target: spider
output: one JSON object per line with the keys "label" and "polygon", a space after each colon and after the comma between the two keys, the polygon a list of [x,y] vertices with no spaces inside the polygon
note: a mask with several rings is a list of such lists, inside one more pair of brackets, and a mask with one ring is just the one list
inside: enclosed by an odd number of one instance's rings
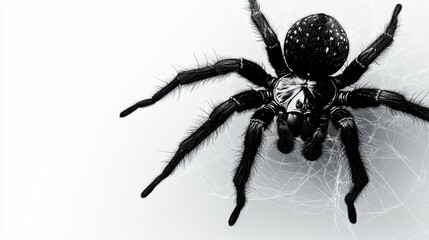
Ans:
{"label": "spider", "polygon": [[224,59],[204,67],[179,72],[175,78],[150,98],[138,102],[121,113],[119,117],[125,117],[137,109],[151,105],[157,102],[177,87],[193,84],[207,79],[232,73],[237,73],[263,90],[251,90],[240,92],[214,108],[206,121],[179,145],[178,150],[159,176],[142,192],[141,197],[146,198],[159,183],[169,176],[184,158],[222,125],[235,113],[255,109],[244,137],[244,148],[241,159],[235,171],[233,181],[236,191],[236,205],[229,219],[230,227],[235,224],[246,202],[246,189],[265,131],[276,118],[278,136],[277,148],[286,155],[294,149],[296,138],[300,137],[303,141],[302,153],[305,159],[312,161],[317,160],[322,154],[329,121],[339,131],[344,153],[347,159],[352,183],[349,191],[345,198],[349,221],[354,224],[358,221],[354,204],[369,181],[365,162],[359,151],[359,132],[352,115],[346,108],[358,109],[383,105],[429,122],[429,109],[405,98],[402,94],[392,91],[373,88],[359,88],[349,91],[342,89],[357,82],[375,60],[392,44],[402,6],[397,3],[391,18],[383,33],[351,62],[340,74],[334,75],[346,62],[349,51],[349,43],[345,31],[336,19],[323,13],[309,15],[297,21],[287,32],[283,50],[275,33],[262,12],[257,0],[249,0],[252,21],[264,41],[269,61],[277,76],[270,75],[259,65],[246,59]]}

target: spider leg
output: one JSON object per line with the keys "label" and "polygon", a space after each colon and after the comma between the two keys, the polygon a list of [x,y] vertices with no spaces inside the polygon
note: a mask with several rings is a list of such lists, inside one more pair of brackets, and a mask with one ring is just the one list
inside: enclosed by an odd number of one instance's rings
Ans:
{"label": "spider leg", "polygon": [[283,76],[291,72],[287,66],[284,59],[282,49],[276,34],[270,25],[262,12],[261,12],[259,4],[256,0],[249,0],[250,7],[251,13],[251,19],[255,26],[258,30],[262,38],[266,45],[266,49],[270,63],[273,67],[278,77]]}
{"label": "spider leg", "polygon": [[391,19],[389,23],[386,27],[384,32],[368,47],[354,60],[350,63],[340,75],[334,78],[335,82],[336,82],[339,89],[343,88],[354,83],[358,81],[361,76],[366,72],[372,62],[374,62],[379,55],[387,48],[393,43],[393,39],[398,23],[398,16],[402,8],[401,4],[397,4],[392,15]]}
{"label": "spider leg", "polygon": [[245,135],[244,144],[244,149],[240,163],[236,169],[235,174],[233,181],[236,189],[236,206],[231,215],[228,222],[230,226],[234,225],[238,218],[240,213],[246,202],[246,184],[251,176],[252,168],[254,164],[256,155],[263,140],[263,132],[269,125],[272,121],[274,117],[276,110],[276,104],[272,102],[260,109],[253,115]]}
{"label": "spider leg", "polygon": [[274,77],[268,74],[257,64],[251,61],[244,59],[225,59],[219,61],[212,65],[196,69],[188,70],[179,72],[173,80],[154,94],[151,98],[140,101],[120,113],[120,117],[124,117],[130,114],[139,108],[145,107],[154,104],[172,91],[178,86],[196,83],[199,81],[214,77],[228,74],[234,72],[236,72],[254,84],[259,86],[268,87],[273,83]]}
{"label": "spider leg", "polygon": [[308,138],[304,140],[304,142],[302,152],[303,156],[308,160],[312,161],[316,160],[322,155],[323,149],[323,144],[325,140],[327,135],[328,123],[328,119],[326,115],[322,115],[320,119],[319,123],[316,129],[312,132],[313,134]]}
{"label": "spider leg", "polygon": [[180,143],[178,150],[159,176],[155,178],[151,184],[142,192],[141,197],[144,198],[150,194],[159,183],[169,176],[184,158],[199,145],[219,127],[227,121],[234,112],[241,112],[249,109],[256,108],[269,101],[270,96],[268,91],[258,91],[253,90],[247,91],[238,94],[214,108],[207,121],[205,122],[187,138]]}
{"label": "spider leg", "polygon": [[429,108],[416,103],[410,100],[407,100],[402,94],[392,91],[378,89],[372,88],[363,88],[359,89],[356,89],[352,91],[346,91],[340,92],[339,98],[341,104],[354,108],[377,107],[382,104],[395,110],[400,111],[423,120],[429,121]]}
{"label": "spider leg", "polygon": [[294,137],[289,129],[286,119],[287,114],[283,111],[279,111],[277,118],[277,131],[279,138],[277,142],[277,147],[279,151],[285,154],[291,153],[295,146],[295,137]]}
{"label": "spider leg", "polygon": [[361,156],[359,149],[359,139],[358,130],[351,114],[346,110],[339,107],[333,107],[331,110],[331,118],[333,123],[336,128],[340,129],[340,139],[343,144],[345,153],[347,157],[348,162],[352,181],[352,186],[349,192],[345,198],[345,202],[348,208],[348,217],[350,222],[354,224],[357,220],[357,216],[355,207],[354,203],[364,188],[368,184],[369,180],[364,162]]}

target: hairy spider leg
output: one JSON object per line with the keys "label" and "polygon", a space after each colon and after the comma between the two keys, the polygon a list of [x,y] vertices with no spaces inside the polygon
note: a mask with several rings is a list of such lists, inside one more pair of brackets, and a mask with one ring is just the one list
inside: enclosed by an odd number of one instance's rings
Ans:
{"label": "hairy spider leg", "polygon": [[269,60],[277,75],[279,77],[283,76],[291,72],[287,66],[284,58],[282,49],[280,43],[276,34],[270,25],[263,13],[261,12],[259,4],[256,0],[249,0],[251,15],[251,19],[253,23],[258,30],[266,46],[266,49]]}
{"label": "hairy spider leg", "polygon": [[259,107],[270,100],[269,96],[269,92],[264,90],[260,91],[250,90],[238,94],[214,108],[208,119],[196,130],[188,137],[180,143],[178,150],[159,176],[155,178],[151,184],[142,192],[141,197],[144,198],[148,196],[161,181],[168,177],[185,157],[223,124],[227,121],[234,112],[240,112]]}
{"label": "hairy spider leg", "polygon": [[429,108],[416,103],[414,101],[408,100],[402,94],[392,91],[384,90],[373,88],[361,88],[351,91],[345,91],[340,93],[340,99],[344,99],[342,104],[355,108],[377,107],[382,104],[393,109],[410,115],[421,119],[429,122]]}
{"label": "hairy spider leg", "polygon": [[256,154],[258,153],[260,146],[263,141],[263,132],[269,125],[272,121],[276,112],[276,103],[272,102],[255,112],[250,121],[250,123],[246,132],[244,142],[244,148],[241,160],[235,171],[235,174],[233,180],[236,190],[236,205],[230,217],[228,222],[230,226],[233,226],[239,217],[241,211],[246,203],[246,185],[251,175],[255,160]]}
{"label": "hairy spider leg", "polygon": [[386,27],[384,32],[368,47],[355,59],[348,65],[342,73],[334,78],[338,88],[340,89],[350,85],[358,81],[361,76],[367,71],[371,63],[375,61],[379,55],[383,53],[393,42],[393,38],[395,34],[398,24],[398,16],[402,8],[402,4],[397,4],[393,12],[391,19],[389,23]]}
{"label": "hairy spider leg", "polygon": [[281,109],[278,113],[277,120],[276,119],[277,127],[277,131],[279,139],[278,139],[277,143],[277,147],[279,151],[285,154],[292,152],[295,146],[295,138],[290,131],[286,121],[287,114],[282,110]]}
{"label": "hairy spider leg", "polygon": [[302,151],[303,156],[308,160],[313,161],[317,160],[322,154],[323,152],[323,146],[324,142],[326,139],[328,127],[328,119],[326,115],[322,115],[318,124],[316,128],[312,133],[313,133],[310,137],[304,140]]}
{"label": "hairy spider leg", "polygon": [[263,87],[270,87],[270,85],[273,81],[274,77],[266,73],[264,69],[254,62],[244,59],[225,59],[219,61],[212,65],[190,70],[179,72],[173,80],[154,94],[151,98],[140,101],[120,113],[120,117],[125,117],[139,108],[145,107],[154,104],[165,96],[177,87],[183,85],[192,84],[202,80],[206,80],[213,77],[224,75],[234,72],[236,72],[254,84]]}
{"label": "hairy spider leg", "polygon": [[331,109],[331,118],[334,125],[337,129],[340,129],[340,139],[343,145],[347,159],[351,176],[352,184],[350,191],[345,198],[345,202],[348,208],[348,217],[350,222],[354,224],[357,222],[357,215],[354,203],[369,181],[365,165],[359,150],[359,134],[354,119],[350,113],[346,110],[336,106]]}

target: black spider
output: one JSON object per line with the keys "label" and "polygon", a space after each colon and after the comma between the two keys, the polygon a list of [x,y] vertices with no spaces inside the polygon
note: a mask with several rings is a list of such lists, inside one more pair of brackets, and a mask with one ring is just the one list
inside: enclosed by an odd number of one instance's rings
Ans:
{"label": "black spider", "polygon": [[347,58],[349,50],[348,37],[336,19],[323,13],[310,15],[296,22],[289,30],[286,36],[283,55],[281,46],[275,33],[262,13],[256,0],[249,0],[252,20],[264,40],[269,60],[276,73],[277,78],[268,74],[254,62],[244,59],[227,59],[221,60],[212,65],[196,69],[179,72],[173,80],[157,92],[149,99],[142,100],[121,113],[119,117],[124,117],[139,108],[154,104],[177,87],[183,85],[191,84],[210,78],[235,72],[266,90],[253,90],[241,92],[214,108],[207,121],[182,142],[174,156],[162,172],[141,194],[143,198],[149,195],[160,182],[169,176],[182,160],[230,117],[234,113],[258,108],[251,119],[245,135],[242,158],[236,170],[233,180],[236,190],[236,206],[229,219],[229,225],[234,225],[246,201],[246,185],[250,177],[255,158],[263,139],[263,133],[276,116],[278,136],[277,146],[280,151],[286,154],[293,150],[296,137],[300,136],[304,142],[302,153],[307,160],[314,161],[321,156],[329,121],[340,131],[340,136],[349,165],[352,183],[349,193],[345,196],[345,202],[348,208],[348,217],[351,223],[356,223],[357,219],[354,203],[369,181],[365,165],[359,150],[359,134],[353,117],[345,107],[357,108],[374,107],[385,105],[395,110],[401,111],[429,122],[429,109],[413,102],[396,92],[372,88],[360,88],[350,91],[340,90],[357,82],[381,53],[392,44],[398,21],[398,16],[402,8],[400,4],[395,7],[392,17],[384,32],[337,76],[331,76],[342,67]]}

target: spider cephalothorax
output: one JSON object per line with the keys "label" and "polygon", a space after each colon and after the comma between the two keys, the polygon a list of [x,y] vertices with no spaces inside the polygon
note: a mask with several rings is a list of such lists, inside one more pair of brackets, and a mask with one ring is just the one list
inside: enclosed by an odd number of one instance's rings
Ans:
{"label": "spider cephalothorax", "polygon": [[230,225],[234,225],[246,201],[246,187],[252,171],[257,153],[262,142],[264,130],[276,119],[278,137],[277,146],[280,151],[286,154],[291,152],[295,145],[295,137],[300,136],[304,142],[301,152],[306,160],[316,160],[321,156],[324,142],[326,138],[329,120],[340,132],[340,137],[349,166],[352,183],[349,193],[345,197],[350,222],[356,223],[357,217],[354,203],[369,181],[364,161],[359,152],[359,133],[353,117],[346,108],[363,108],[384,105],[424,120],[429,121],[429,109],[405,98],[404,96],[397,92],[372,88],[358,88],[351,91],[342,90],[358,81],[368,68],[384,50],[392,44],[401,8],[399,3],[395,8],[391,19],[383,33],[339,74],[335,76],[331,76],[340,69],[346,61],[349,50],[347,35],[336,19],[324,14],[311,15],[296,22],[287,33],[283,52],[276,35],[262,13],[256,0],[249,0],[252,20],[264,40],[269,60],[277,76],[272,76],[255,63],[245,59],[223,59],[211,65],[196,69],[179,72],[174,79],[150,98],[141,101],[122,112],[120,116],[125,117],[137,109],[157,102],[177,87],[235,72],[265,90],[250,90],[239,93],[217,106],[206,121],[180,144],[178,150],[159,176],[141,193],[142,198],[148,196],[160,182],[169,176],[185,157],[213,133],[235,113],[257,108],[250,121],[244,140],[244,148],[241,160],[236,169],[233,181],[236,191],[236,206],[229,220]]}

